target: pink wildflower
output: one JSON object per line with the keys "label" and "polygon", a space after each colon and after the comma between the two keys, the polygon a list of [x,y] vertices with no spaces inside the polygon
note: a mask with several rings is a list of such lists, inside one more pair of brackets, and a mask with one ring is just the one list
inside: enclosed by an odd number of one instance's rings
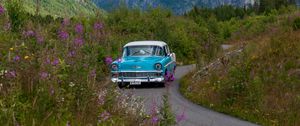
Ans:
{"label": "pink wildflower", "polygon": [[9,71],[6,73],[6,77],[11,78],[16,78],[17,76],[16,71],[11,70],[13,71]]}
{"label": "pink wildflower", "polygon": [[57,66],[59,64],[59,60],[57,59],[55,59],[52,63],[53,66]]}
{"label": "pink wildflower", "polygon": [[177,123],[178,123],[187,119],[186,114],[185,116],[185,111],[182,112],[182,113],[176,116],[176,119]]}
{"label": "pink wildflower", "polygon": [[13,60],[16,62],[20,61],[20,56],[15,56]]}
{"label": "pink wildflower", "polygon": [[27,38],[35,36],[35,32],[31,30],[27,30],[29,31],[23,31],[23,35],[26,39]]}
{"label": "pink wildflower", "polygon": [[3,15],[5,12],[5,10],[3,6],[1,4],[0,7],[0,15]]}
{"label": "pink wildflower", "polygon": [[64,26],[66,26],[70,25],[70,19],[66,18],[64,18],[62,22],[63,27]]}
{"label": "pink wildflower", "polygon": [[75,32],[79,34],[82,34],[84,30],[84,28],[82,24],[77,24],[75,27]]}
{"label": "pink wildflower", "polygon": [[40,74],[40,78],[43,80],[47,78],[49,75],[47,72],[41,72]]}
{"label": "pink wildflower", "polygon": [[69,34],[65,31],[59,31],[58,34],[59,38],[63,40],[67,40],[69,38]]}
{"label": "pink wildflower", "polygon": [[84,40],[81,38],[75,38],[74,42],[75,46],[80,47],[84,44]]}
{"label": "pink wildflower", "polygon": [[94,26],[94,30],[101,30],[103,28],[103,24],[101,23],[95,23]]}
{"label": "pink wildflower", "polygon": [[105,60],[105,64],[110,65],[113,61],[114,60],[110,57],[106,57]]}

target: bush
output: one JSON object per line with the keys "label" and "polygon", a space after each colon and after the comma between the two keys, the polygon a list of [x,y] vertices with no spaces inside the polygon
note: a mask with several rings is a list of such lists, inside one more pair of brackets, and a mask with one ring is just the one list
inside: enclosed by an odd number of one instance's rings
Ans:
{"label": "bush", "polygon": [[6,1],[6,6],[9,17],[9,18],[11,22],[12,31],[17,32],[15,31],[19,31],[20,29],[24,24],[26,17],[25,19],[26,14],[22,5],[23,5],[21,1],[19,0],[8,0],[10,1]]}
{"label": "bush", "polygon": [[160,111],[161,117],[160,126],[172,126],[176,124],[176,120],[174,114],[173,115],[172,110],[170,106],[168,94],[164,94],[163,97],[163,106],[162,106]]}
{"label": "bush", "polygon": [[294,19],[293,24],[293,29],[296,30],[300,29],[300,17],[296,17],[298,18]]}

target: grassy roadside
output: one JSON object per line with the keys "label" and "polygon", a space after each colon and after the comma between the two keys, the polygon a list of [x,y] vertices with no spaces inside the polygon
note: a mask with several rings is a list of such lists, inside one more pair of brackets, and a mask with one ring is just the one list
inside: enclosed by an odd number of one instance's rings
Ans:
{"label": "grassy roadside", "polygon": [[300,125],[299,117],[300,119],[300,92],[300,75],[299,71],[300,57],[300,33],[297,24],[298,20],[297,15],[294,19],[289,19],[278,27],[270,31],[268,35],[263,35],[247,42],[248,44],[242,54],[231,59],[229,63],[220,67],[219,69],[209,71],[209,75],[201,78],[194,83],[191,78],[193,72],[185,76],[181,81],[180,92],[188,99],[195,103],[220,112],[263,125],[295,126]]}
{"label": "grassy roadside", "polygon": [[[262,119],[254,115],[248,115],[246,111],[245,113],[235,110],[236,109],[226,107],[219,104],[213,104],[210,100],[209,98],[197,97],[200,95],[196,95],[196,92],[192,91],[190,86],[192,82],[190,79],[190,76],[192,76],[194,72],[191,72],[181,79],[180,84],[180,93],[186,98],[195,103],[199,105],[216,111],[219,112],[233,116],[244,120],[256,123],[260,123],[264,121],[259,119]],[[200,91],[201,95],[202,95],[207,92],[203,91]],[[211,93],[210,95],[212,95]]]}
{"label": "grassy roadside", "polygon": [[146,113],[142,99],[125,93],[121,91],[107,79],[109,71],[109,66],[113,60],[110,56],[109,47],[107,43],[108,35],[108,28],[103,19],[96,17],[92,19],[83,18],[79,19],[59,18],[56,19],[32,16],[27,16],[29,15],[18,2],[10,3],[6,10],[0,3],[0,124],[5,125],[16,125],[33,126],[38,125],[61,126],[65,125],[70,126],[90,125],[105,126],[141,126],[172,125],[176,123],[173,113],[171,113],[168,101],[164,99],[164,106],[153,105],[153,113]]}

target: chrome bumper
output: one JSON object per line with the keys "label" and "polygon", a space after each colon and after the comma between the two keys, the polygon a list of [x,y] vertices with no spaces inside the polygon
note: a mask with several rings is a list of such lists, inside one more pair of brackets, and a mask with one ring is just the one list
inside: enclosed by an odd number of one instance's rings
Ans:
{"label": "chrome bumper", "polygon": [[146,82],[164,82],[165,78],[164,80],[164,77],[156,77],[154,78],[111,78],[111,81],[114,83],[118,83],[122,82],[120,83],[125,82],[125,83],[128,82],[141,82],[145,83]]}
{"label": "chrome bumper", "polygon": [[[115,73],[121,74],[121,75],[117,77],[113,77],[112,76],[111,81],[115,83],[130,82],[143,82],[141,83],[150,82],[164,82],[165,80],[165,79],[162,75],[163,71],[115,71],[117,72],[112,72],[112,74]],[[156,74],[161,74],[157,76],[156,75]]]}

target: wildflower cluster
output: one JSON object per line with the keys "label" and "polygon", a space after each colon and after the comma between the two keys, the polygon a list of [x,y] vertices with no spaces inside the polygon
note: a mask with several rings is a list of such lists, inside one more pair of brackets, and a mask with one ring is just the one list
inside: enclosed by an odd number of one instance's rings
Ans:
{"label": "wildflower cluster", "polygon": [[160,121],[159,118],[159,114],[160,112],[157,104],[156,101],[153,100],[151,106],[151,112],[150,113],[151,119],[150,119],[152,124],[154,125],[158,123]]}
{"label": "wildflower cluster", "polygon": [[67,40],[69,37],[69,33],[65,31],[62,30],[58,32],[58,35],[61,40]]}
{"label": "wildflower cluster", "polygon": [[104,61],[106,63],[104,64],[110,65],[113,61],[114,60],[110,57],[106,57]]}
{"label": "wildflower cluster", "polygon": [[62,22],[62,26],[69,26],[70,24],[70,19],[68,18],[64,18]]}
{"label": "wildflower cluster", "polygon": [[1,4],[0,7],[0,15],[3,15],[5,12],[5,10],[3,6]]}
{"label": "wildflower cluster", "polygon": [[8,78],[16,78],[17,76],[17,74],[15,70],[9,70],[11,71],[6,71],[8,72],[4,75]]}
{"label": "wildflower cluster", "polygon": [[128,94],[122,93],[121,94],[120,90],[116,90],[114,91],[117,95],[116,94],[117,104],[118,108],[124,109],[125,111],[125,113],[133,115],[137,114],[140,115],[145,115],[145,110],[144,105],[141,99],[141,98]]}
{"label": "wildflower cluster", "polygon": [[174,75],[170,72],[168,71],[165,76],[165,79],[168,81],[174,81],[175,79]]}
{"label": "wildflower cluster", "polygon": [[[105,90],[100,90],[97,94],[97,105],[101,108],[99,112],[98,110],[98,125],[108,125],[114,122],[115,119],[119,117],[120,116],[115,113],[121,113],[125,115],[126,115],[126,122],[120,125],[138,125],[142,124],[145,120],[146,113],[145,112],[144,104],[141,98],[134,96],[130,93],[126,93],[122,91],[118,88],[113,87],[108,90],[104,89]],[[135,121],[129,124],[128,121],[131,122],[128,120],[133,120]]]}
{"label": "wildflower cluster", "polygon": [[94,24],[94,29],[97,30],[101,30],[103,28],[103,24],[98,22]]}
{"label": "wildflower cluster", "polygon": [[103,90],[105,91],[100,91],[98,94],[98,105],[102,106],[102,104],[103,106],[105,102],[105,98],[107,95],[107,90]]}
{"label": "wildflower cluster", "polygon": [[33,37],[37,34],[32,30],[27,30],[29,31],[23,31],[23,36],[26,38]]}
{"label": "wildflower cluster", "polygon": [[44,37],[42,35],[38,34],[36,35],[37,43],[42,44],[44,43]]}
{"label": "wildflower cluster", "polygon": [[[69,125],[78,124],[79,125],[104,123],[110,120],[114,120],[114,115],[117,109],[112,110],[106,107],[113,104],[106,101],[117,98],[108,98],[106,89],[103,85],[107,82],[106,78],[107,74],[105,70],[108,64],[112,63],[112,58],[107,59],[106,63],[96,58],[103,59],[108,55],[106,45],[93,43],[95,36],[90,36],[96,29],[100,31],[103,27],[103,23],[94,24],[94,21],[87,21],[87,23],[79,23],[75,24],[67,18],[60,20],[52,20],[47,23],[39,24],[39,22],[25,22],[20,27],[20,31],[1,35],[6,42],[0,46],[0,80],[1,84],[0,89],[0,94],[1,100],[6,101],[0,107],[1,110],[7,110],[8,114],[0,112],[0,124],[7,125],[15,124],[24,125],[48,124],[51,125],[64,124]],[[0,22],[12,22],[8,18],[2,19],[5,9],[0,5]],[[132,113],[137,112],[136,107],[130,104],[127,108],[131,108],[127,113]],[[90,25],[91,29],[85,29],[83,24]],[[104,52],[104,54],[99,54],[99,49]],[[33,108],[30,109],[24,106],[29,106]],[[102,33],[101,38],[106,37]],[[102,43],[102,39],[96,40]],[[8,25],[4,23],[2,25]],[[15,109],[16,107],[21,109]]]}
{"label": "wildflower cluster", "polygon": [[80,47],[83,46],[84,42],[85,41],[81,38],[75,38],[74,40],[74,44],[76,47]]}
{"label": "wildflower cluster", "polygon": [[185,115],[185,110],[183,110],[180,114],[176,115],[176,120],[177,124],[181,124],[180,123],[185,121],[187,118],[186,113]]}
{"label": "wildflower cluster", "polygon": [[99,117],[98,123],[100,123],[109,119],[110,117],[111,119],[111,114],[109,112],[105,111],[101,113]]}
{"label": "wildflower cluster", "polygon": [[40,74],[40,78],[43,80],[48,78],[49,74],[46,72],[41,72]]}
{"label": "wildflower cluster", "polygon": [[83,25],[81,24],[76,24],[75,28],[75,32],[78,34],[83,34],[84,30]]}

